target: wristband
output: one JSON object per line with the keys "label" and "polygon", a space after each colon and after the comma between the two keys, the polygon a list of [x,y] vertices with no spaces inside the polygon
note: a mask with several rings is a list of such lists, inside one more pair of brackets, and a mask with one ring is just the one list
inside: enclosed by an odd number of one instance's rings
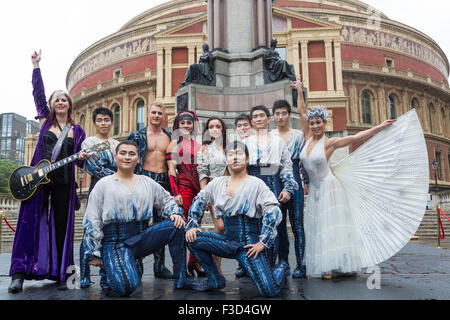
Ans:
{"label": "wristband", "polygon": [[170,186],[171,190],[171,194],[172,196],[176,196],[179,195],[178,185],[177,178],[175,176],[169,175]]}

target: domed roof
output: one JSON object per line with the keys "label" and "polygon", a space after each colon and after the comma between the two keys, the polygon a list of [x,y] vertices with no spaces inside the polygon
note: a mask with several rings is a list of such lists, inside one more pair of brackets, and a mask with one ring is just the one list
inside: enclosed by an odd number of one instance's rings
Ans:
{"label": "domed roof", "polygon": [[[195,15],[205,13],[207,4],[205,0],[171,0],[150,9],[140,14],[129,21],[119,30],[121,31],[154,21],[168,18],[176,16]],[[280,7],[301,8],[329,10],[336,10],[351,11],[363,14],[372,15],[375,13],[382,18],[387,19],[389,18],[383,13],[367,4],[362,1],[356,0],[291,0],[289,1],[275,1],[274,5]]]}

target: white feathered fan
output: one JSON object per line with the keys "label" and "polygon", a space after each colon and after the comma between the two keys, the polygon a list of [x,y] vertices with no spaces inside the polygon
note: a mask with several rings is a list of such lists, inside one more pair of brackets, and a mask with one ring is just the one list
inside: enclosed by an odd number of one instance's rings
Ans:
{"label": "white feathered fan", "polygon": [[426,145],[420,122],[414,109],[399,117],[394,124],[374,136],[352,153],[331,168],[333,173],[341,183],[347,194],[350,210],[359,227],[361,243],[361,258],[363,267],[373,266],[388,259],[405,246],[417,230],[424,216],[429,185],[429,165]]}

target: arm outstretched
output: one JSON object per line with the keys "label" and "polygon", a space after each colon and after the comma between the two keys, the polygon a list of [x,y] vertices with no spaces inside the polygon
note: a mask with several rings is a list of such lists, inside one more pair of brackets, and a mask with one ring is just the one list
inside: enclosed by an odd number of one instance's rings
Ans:
{"label": "arm outstretched", "polygon": [[352,144],[364,141],[370,138],[377,133],[388,127],[397,121],[397,119],[391,120],[386,120],[381,124],[370,129],[365,130],[360,132],[356,134],[341,138],[329,138],[328,145],[327,149],[331,149],[333,153],[333,151],[339,148],[343,148]]}
{"label": "arm outstretched", "polygon": [[312,134],[309,128],[309,126],[307,116],[307,110],[305,101],[303,95],[303,81],[302,81],[300,76],[297,76],[297,80],[291,83],[290,87],[297,89],[298,95],[297,106],[300,118],[301,128],[304,134],[306,140],[308,140]]}

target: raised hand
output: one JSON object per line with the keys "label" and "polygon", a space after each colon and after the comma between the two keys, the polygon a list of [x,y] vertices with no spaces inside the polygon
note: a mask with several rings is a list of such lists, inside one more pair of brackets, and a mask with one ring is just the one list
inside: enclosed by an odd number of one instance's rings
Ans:
{"label": "raised hand", "polygon": [[301,80],[301,76],[299,76],[301,75],[297,76],[297,80],[291,83],[290,86],[291,87],[295,88],[300,92],[302,92],[303,88],[303,81]]}
{"label": "raised hand", "polygon": [[41,60],[41,50],[39,50],[39,53],[36,51],[33,53],[31,59],[34,67],[39,67],[39,63]]}

